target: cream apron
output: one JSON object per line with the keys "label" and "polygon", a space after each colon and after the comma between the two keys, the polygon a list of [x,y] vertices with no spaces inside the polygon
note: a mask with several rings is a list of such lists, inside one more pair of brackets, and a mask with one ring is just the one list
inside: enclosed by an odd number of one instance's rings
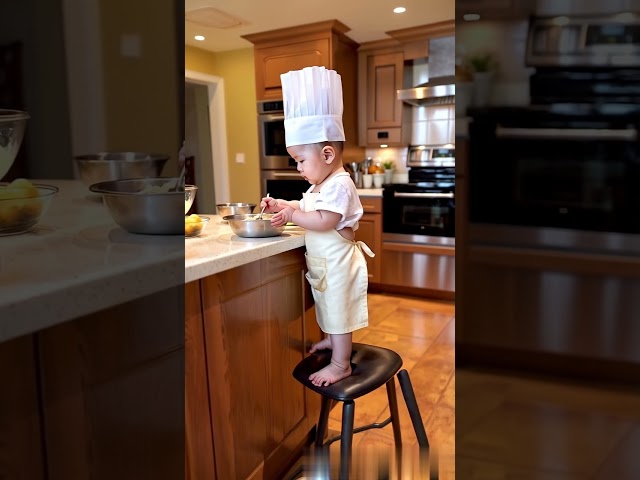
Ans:
{"label": "cream apron", "polygon": [[[341,236],[335,229],[321,232],[305,230],[307,274],[305,275],[312,289],[318,323],[323,332],[330,334],[344,334],[368,326],[367,290],[368,286],[368,278],[366,261],[363,252],[373,258],[373,253],[363,241],[351,241]],[[304,211],[315,211],[318,193],[303,193]]]}

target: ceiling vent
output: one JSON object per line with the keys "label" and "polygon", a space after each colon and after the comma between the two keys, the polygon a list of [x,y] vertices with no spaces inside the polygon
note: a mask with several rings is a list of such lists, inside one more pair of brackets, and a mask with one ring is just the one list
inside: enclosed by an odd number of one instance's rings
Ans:
{"label": "ceiling vent", "polygon": [[185,14],[185,20],[192,23],[202,26],[217,29],[229,29],[247,25],[249,23],[239,18],[212,7],[204,7],[188,11]]}

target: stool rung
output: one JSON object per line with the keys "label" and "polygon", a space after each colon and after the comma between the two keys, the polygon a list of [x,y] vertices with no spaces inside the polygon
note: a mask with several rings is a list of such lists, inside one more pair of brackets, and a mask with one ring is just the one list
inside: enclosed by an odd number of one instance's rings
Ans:
{"label": "stool rung", "polygon": [[[367,430],[374,428],[383,428],[387,426],[393,420],[389,416],[386,420],[380,423],[373,423],[355,428],[353,430],[353,435],[361,432]],[[327,446],[336,441],[341,439],[341,435],[337,435],[330,438],[324,443],[324,446]]]}

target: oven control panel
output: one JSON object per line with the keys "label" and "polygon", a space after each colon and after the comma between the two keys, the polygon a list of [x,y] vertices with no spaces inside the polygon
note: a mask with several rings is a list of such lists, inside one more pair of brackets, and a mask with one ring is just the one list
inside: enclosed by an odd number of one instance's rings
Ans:
{"label": "oven control panel", "polygon": [[407,167],[455,167],[455,148],[449,147],[436,147],[419,145],[421,146],[410,146],[407,156]]}

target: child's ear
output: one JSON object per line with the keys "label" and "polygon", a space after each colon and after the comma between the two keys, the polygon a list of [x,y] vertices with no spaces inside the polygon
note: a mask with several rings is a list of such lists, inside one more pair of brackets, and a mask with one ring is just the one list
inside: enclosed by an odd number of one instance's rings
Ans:
{"label": "child's ear", "polygon": [[334,148],[331,146],[326,145],[322,149],[321,153],[322,157],[326,164],[331,164],[336,157],[336,153]]}

